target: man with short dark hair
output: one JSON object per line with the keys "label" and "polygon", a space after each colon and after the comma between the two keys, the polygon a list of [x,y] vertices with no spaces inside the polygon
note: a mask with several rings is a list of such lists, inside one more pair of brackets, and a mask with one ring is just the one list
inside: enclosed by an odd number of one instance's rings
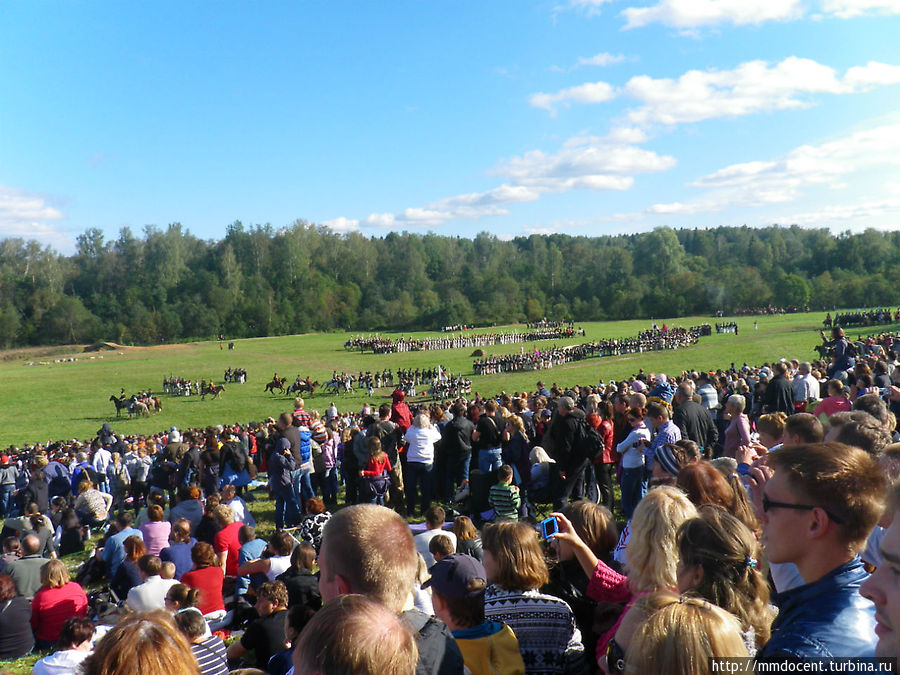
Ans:
{"label": "man with short dark hair", "polygon": [[772,564],[795,563],[804,584],[776,595],[773,600],[780,612],[773,623],[771,639],[756,655],[764,660],[791,660],[804,657],[852,657],[871,656],[874,648],[874,607],[858,594],[860,586],[868,576],[858,554],[882,513],[885,479],[876,459],[862,450],[835,443],[818,443],[798,446],[785,446],[767,456],[767,465],[753,468],[750,473],[768,559]]}
{"label": "man with short dark hair", "polygon": [[231,644],[226,651],[230,663],[237,661],[252,649],[254,655],[253,666],[266,672],[271,656],[283,650],[285,641],[284,618],[288,603],[288,593],[283,581],[270,581],[257,588],[255,608],[259,617],[251,622],[240,638]]}
{"label": "man with short dark hair", "polygon": [[444,530],[443,527],[446,514],[443,508],[435,505],[428,508],[424,514],[425,520],[426,530],[416,535],[414,539],[416,550],[423,556],[427,567],[433,565],[435,561],[429,550],[429,545],[432,538],[438,535],[445,535],[449,537],[455,550],[457,543],[456,535],[450,530]]}
{"label": "man with short dark hair", "polygon": [[709,410],[693,400],[693,387],[690,381],[682,382],[677,388],[674,398],[675,407],[672,420],[681,432],[682,437],[696,442],[702,449],[705,456],[712,456],[715,445],[718,441],[718,432]]}
{"label": "man with short dark hair", "polygon": [[784,362],[776,362],[773,367],[775,375],[768,384],[764,394],[763,403],[765,412],[770,413],[781,411],[790,417],[794,412],[794,401],[793,390],[790,383],[786,378],[787,368]]}
{"label": "man with short dark hair", "polygon": [[6,568],[6,572],[12,579],[15,585],[17,594],[24,596],[31,601],[35,594],[41,587],[41,567],[49,561],[41,556],[41,543],[38,537],[34,535],[26,535],[21,541],[22,557],[10,563]]}
{"label": "man with short dark hair", "polygon": [[455,492],[469,477],[469,468],[473,446],[472,438],[475,427],[466,415],[466,405],[458,400],[451,408],[453,419],[443,427],[440,452],[446,456],[447,463],[446,478],[443,488],[444,500],[449,504]]}
{"label": "man with short dark hair", "polygon": [[824,430],[822,424],[816,417],[809,413],[797,413],[788,417],[785,423],[783,439],[783,445],[799,445],[822,442],[824,438]]}
{"label": "man with short dark hair", "polygon": [[876,456],[880,456],[890,442],[890,435],[886,432],[882,423],[869,414],[858,410],[850,412],[837,413],[829,418],[830,428],[825,440],[838,442],[860,448]]}
{"label": "man with short dark hair", "polygon": [[106,565],[108,578],[112,579],[125,557],[124,542],[128,537],[133,535],[143,539],[141,531],[133,527],[134,515],[127,511],[121,511],[116,517],[115,523],[116,533],[108,537],[102,551],[102,559]]}
{"label": "man with short dark hair", "polygon": [[571,497],[576,501],[584,497],[584,485],[585,471],[591,461],[578,452],[575,445],[577,425],[586,423],[584,412],[576,407],[573,399],[568,396],[563,396],[558,399],[556,416],[552,421],[549,433],[552,440],[551,455],[556,462],[552,470],[557,470],[561,485],[554,496],[554,509],[560,511],[566,507]]}
{"label": "man with short dark hair", "polygon": [[647,408],[647,417],[656,430],[656,434],[649,446],[645,451],[646,469],[652,470],[654,459],[658,448],[666,444],[673,444],[681,440],[681,432],[677,425],[670,420],[668,407],[663,403],[654,402],[649,404]]}
{"label": "man with short dark hair", "polygon": [[127,596],[126,605],[132,612],[147,612],[157,609],[164,610],[166,594],[171,587],[180,583],[174,579],[163,579],[160,574],[162,567],[162,561],[156,556],[147,554],[138,559],[138,567],[143,583],[133,587],[129,591]]}
{"label": "man with short dark hair", "polygon": [[884,517],[890,521],[878,548],[882,562],[860,588],[860,594],[874,603],[877,624],[875,630],[878,640],[875,650],[875,655],[881,657],[900,658],[900,586],[897,582],[897,578],[900,574],[900,487],[896,486],[891,491]]}

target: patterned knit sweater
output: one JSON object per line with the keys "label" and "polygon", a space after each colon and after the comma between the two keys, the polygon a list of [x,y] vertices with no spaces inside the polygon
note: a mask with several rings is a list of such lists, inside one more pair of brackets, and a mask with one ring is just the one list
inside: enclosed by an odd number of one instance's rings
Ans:
{"label": "patterned knit sweater", "polygon": [[543,594],[535,590],[506,590],[491,584],[485,593],[485,619],[493,621],[502,621],[508,624],[517,637],[527,675],[581,674],[588,672],[581,635],[571,610],[567,603],[553,596]]}

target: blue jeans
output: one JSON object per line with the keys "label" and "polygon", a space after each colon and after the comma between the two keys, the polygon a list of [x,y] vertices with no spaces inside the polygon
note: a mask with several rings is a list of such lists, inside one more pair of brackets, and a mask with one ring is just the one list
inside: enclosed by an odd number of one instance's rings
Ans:
{"label": "blue jeans", "polygon": [[11,515],[11,510],[13,506],[13,493],[15,489],[15,485],[4,485],[0,487],[0,517],[4,518]]}
{"label": "blue jeans", "polygon": [[499,469],[502,465],[502,452],[501,448],[496,448],[492,449],[481,449],[478,454],[478,468],[483,474],[488,474]]}
{"label": "blue jeans", "polygon": [[284,491],[274,493],[275,505],[275,513],[274,517],[276,530],[282,529],[286,526],[296,526],[300,520],[300,516],[292,489],[290,488]]}
{"label": "blue jeans", "polygon": [[453,499],[455,492],[469,477],[469,469],[471,457],[469,453],[466,455],[448,458],[444,489],[445,497],[445,501],[449,502]]}
{"label": "blue jeans", "polygon": [[298,513],[303,513],[307,501],[312,498],[315,494],[312,488],[311,479],[311,469],[295,469],[292,474],[293,497],[297,507]]}
{"label": "blue jeans", "polygon": [[317,475],[319,476],[323,499],[327,504],[336,503],[337,499],[338,483],[337,469],[334,466],[326,469],[323,473]]}
{"label": "blue jeans", "polygon": [[405,485],[407,500],[407,511],[410,516],[414,515],[418,493],[421,488],[421,507],[420,511],[424,513],[430,506],[433,486],[433,464],[426,464],[419,462],[408,461],[406,466]]}
{"label": "blue jeans", "polygon": [[627,520],[630,520],[637,505],[646,493],[647,485],[644,481],[644,466],[623,469],[621,479],[621,502],[622,508]]}

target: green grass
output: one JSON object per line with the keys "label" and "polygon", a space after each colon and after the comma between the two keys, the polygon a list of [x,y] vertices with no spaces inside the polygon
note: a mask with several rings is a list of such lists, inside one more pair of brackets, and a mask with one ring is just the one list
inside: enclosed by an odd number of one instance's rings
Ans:
{"label": "green grass", "polygon": [[[53,357],[34,357],[26,349],[0,355],[0,380],[3,390],[0,412],[0,446],[69,438],[91,438],[105,421],[122,433],[151,433],[170,428],[258,420],[291,409],[291,398],[262,392],[275,371],[291,380],[298,374],[323,382],[329,379],[333,369],[351,371],[443,366],[453,373],[471,374],[472,348],[383,355],[351,353],[342,348],[347,335],[336,333],[238,340],[234,351],[220,350],[213,341],[85,354],[74,348],[61,352],[78,358],[75,363],[56,363]],[[629,355],[571,363],[546,371],[472,377],[474,390],[485,395],[533,389],[537,378],[567,386],[630,376],[639,370],[675,373],[683,369],[727,367],[731,362],[753,364],[781,357],[811,358],[824,313],[758,317],[759,329],[753,330],[754,317],[738,319],[739,335],[725,334],[702,338],[698,345],[681,350]],[[163,396],[163,411],[150,417],[117,419],[109,396],[123,388],[128,392],[149,388],[161,394],[164,375],[221,380],[227,367],[245,367],[250,379],[245,385],[229,384],[219,400]],[[560,341],[556,344],[576,344],[586,340],[633,336],[651,324],[644,320],[582,324],[588,337]],[[340,409],[359,409],[367,398],[363,391],[339,397],[322,393],[307,397],[307,407],[324,410],[333,398]],[[706,316],[667,320],[670,325],[689,326],[715,320]],[[502,354],[518,351],[519,345],[485,347],[486,354]],[[391,391],[384,389],[377,392],[374,403],[384,401]],[[51,365],[24,365],[42,359]]]}

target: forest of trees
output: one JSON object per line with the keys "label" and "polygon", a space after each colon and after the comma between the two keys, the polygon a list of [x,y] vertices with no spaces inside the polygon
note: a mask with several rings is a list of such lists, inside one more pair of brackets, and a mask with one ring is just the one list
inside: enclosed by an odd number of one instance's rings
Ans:
{"label": "forest of trees", "polygon": [[900,284],[900,232],[833,233],[796,227],[689,229],[658,228],[648,233],[614,236],[535,235],[503,241],[485,232],[471,239],[431,234],[390,233],[382,237],[343,234],[300,221],[284,229],[232,223],[221,241],[200,240],[177,223],[163,230],[149,225],[140,238],[124,227],[116,240],[105,241],[102,231],[90,228],[77,238],[77,253],[66,257],[37,242],[11,238],[0,241],[0,343],[2,347],[109,340],[126,344],[150,344],[223,334],[230,338],[335,330],[365,331],[426,329],[459,323],[496,324],[551,317],[583,321],[707,314],[766,304],[808,306],[817,309],[898,304]]}

